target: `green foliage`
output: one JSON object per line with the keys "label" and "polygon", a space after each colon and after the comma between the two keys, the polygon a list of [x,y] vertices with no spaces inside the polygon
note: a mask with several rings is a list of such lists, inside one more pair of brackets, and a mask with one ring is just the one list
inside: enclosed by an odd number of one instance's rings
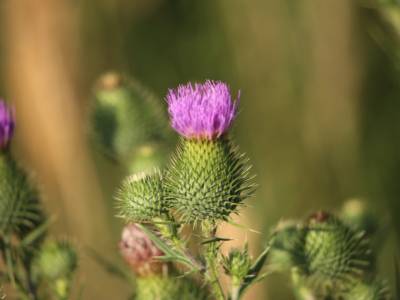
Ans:
{"label": "green foliage", "polygon": [[230,214],[237,211],[238,206],[242,204],[243,200],[251,195],[254,189],[254,185],[250,182],[249,167],[246,166],[247,160],[244,155],[239,153],[237,148],[233,146],[231,142],[226,139],[221,139],[213,141],[201,140],[192,140],[182,139],[167,171],[165,183],[165,191],[167,199],[171,202],[172,207],[176,209],[179,214],[182,221],[192,223],[208,221],[212,223],[221,220],[227,220]]}
{"label": "green foliage", "polygon": [[167,214],[168,210],[167,204],[164,197],[162,181],[162,175],[160,171],[156,170],[150,175],[142,173],[129,176],[123,183],[117,197],[119,204],[120,216],[122,217],[127,221],[133,222],[146,221],[150,221]]}
{"label": "green foliage", "polygon": [[5,236],[14,233],[21,235],[25,234],[30,230],[39,225],[44,219],[43,214],[41,211],[37,193],[30,184],[26,173],[20,168],[15,160],[7,153],[2,153],[0,156],[0,235]]}

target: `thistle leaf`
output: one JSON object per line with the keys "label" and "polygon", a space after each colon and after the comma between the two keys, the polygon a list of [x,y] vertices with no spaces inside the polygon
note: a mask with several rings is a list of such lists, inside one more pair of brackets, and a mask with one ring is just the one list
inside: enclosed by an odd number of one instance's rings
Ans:
{"label": "thistle leaf", "polygon": [[249,286],[259,281],[258,278],[262,279],[268,274],[266,273],[259,275],[265,263],[271,248],[270,244],[268,242],[268,244],[264,250],[258,257],[252,265],[244,281],[241,286],[239,291],[239,295],[241,296]]}
{"label": "thistle leaf", "polygon": [[165,255],[158,258],[165,261],[173,261],[178,262],[188,267],[190,271],[196,272],[202,270],[203,267],[198,264],[200,263],[195,262],[193,258],[190,257],[181,251],[173,248],[155,234],[150,230],[141,224],[137,224],[138,227],[145,232],[152,241],[161,251],[165,253]]}

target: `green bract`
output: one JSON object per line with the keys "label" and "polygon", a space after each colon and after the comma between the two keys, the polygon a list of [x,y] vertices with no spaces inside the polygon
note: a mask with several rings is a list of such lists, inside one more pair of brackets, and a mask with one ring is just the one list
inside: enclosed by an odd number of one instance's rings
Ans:
{"label": "green bract", "polygon": [[342,299],[347,300],[351,300],[355,299],[360,300],[387,300],[391,299],[390,293],[387,285],[380,281],[374,281],[366,283],[361,282],[352,287],[349,292],[344,295]]}
{"label": "green bract", "polygon": [[123,183],[117,197],[119,204],[120,216],[126,220],[132,222],[149,221],[168,213],[167,203],[164,198],[161,172],[156,171],[151,174],[142,173],[130,176]]}
{"label": "green bract", "polygon": [[182,221],[192,223],[207,221],[214,222],[220,220],[226,220],[232,212],[234,212],[244,199],[251,195],[255,187],[250,182],[249,167],[245,166],[247,161],[244,156],[238,152],[237,148],[233,146],[231,142],[224,138],[215,140],[196,140],[182,139],[180,145],[173,158],[167,173],[165,185],[165,189],[168,201],[170,201],[173,208],[175,208],[181,217]]}
{"label": "green bract", "polygon": [[12,233],[23,233],[31,229],[41,222],[43,216],[40,210],[37,193],[30,185],[26,174],[18,165],[12,157],[6,153],[2,153],[0,156],[0,235]]}

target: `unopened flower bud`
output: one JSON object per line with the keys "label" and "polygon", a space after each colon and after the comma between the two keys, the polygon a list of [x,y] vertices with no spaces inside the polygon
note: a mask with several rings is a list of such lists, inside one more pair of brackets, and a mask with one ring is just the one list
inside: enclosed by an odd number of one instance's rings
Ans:
{"label": "unopened flower bud", "polygon": [[76,251],[70,242],[63,240],[61,241],[49,241],[44,244],[40,250],[37,257],[35,259],[34,264],[35,272],[41,277],[47,280],[54,280],[68,278],[76,271],[77,265],[78,260]]}
{"label": "unopened flower bud", "polygon": [[155,245],[143,231],[135,224],[131,223],[124,227],[119,245],[120,251],[124,259],[138,276],[147,276],[162,273],[163,269],[166,265],[162,262],[157,260],[157,257],[163,256],[163,252],[155,246]]}
{"label": "unopened flower bud", "polygon": [[306,232],[304,248],[304,252],[306,263],[304,271],[307,277],[312,278],[316,285],[330,283],[330,284],[341,283],[342,287],[345,283],[350,283],[366,277],[373,268],[373,264],[374,258],[368,240],[363,232],[358,232],[354,231],[331,214],[324,212],[317,212],[309,217],[306,227]]}
{"label": "unopened flower bud", "polygon": [[167,214],[168,210],[167,204],[164,198],[161,172],[156,170],[151,174],[140,173],[129,176],[123,183],[116,199],[119,201],[120,215],[121,217],[130,222],[149,221]]}
{"label": "unopened flower bud", "polygon": [[238,286],[240,285],[248,274],[252,264],[251,258],[248,252],[247,243],[243,251],[236,249],[231,250],[228,256],[224,258],[223,265],[225,272],[231,277],[233,285]]}
{"label": "unopened flower bud", "polygon": [[151,143],[166,143],[169,135],[167,117],[160,108],[161,100],[156,98],[153,94],[149,92],[139,83],[117,73],[111,72],[103,75],[99,80],[96,86],[95,93],[95,99],[92,117],[92,134],[97,144],[103,152],[117,161],[125,165],[129,165],[136,148]]}

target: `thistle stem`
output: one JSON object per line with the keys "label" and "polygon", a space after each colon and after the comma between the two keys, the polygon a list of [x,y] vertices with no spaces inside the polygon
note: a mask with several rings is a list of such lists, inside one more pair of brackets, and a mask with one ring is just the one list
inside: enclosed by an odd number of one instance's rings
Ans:
{"label": "thistle stem", "polygon": [[[216,300],[226,300],[225,295],[221,284],[218,278],[219,274],[217,261],[218,253],[219,248],[217,242],[211,242],[206,244],[205,254],[206,266],[206,278],[209,283],[211,287]],[[210,226],[211,230],[206,230],[208,236],[211,240],[215,235],[215,226]]]}
{"label": "thistle stem", "polygon": [[232,284],[231,289],[231,291],[230,300],[239,300],[240,298],[240,286],[236,285],[237,284]]}
{"label": "thistle stem", "polygon": [[224,300],[225,298],[223,290],[218,278],[218,267],[215,260],[217,252],[214,243],[211,243],[208,247],[206,257],[207,269],[206,273],[206,277],[212,288],[216,300]]}

